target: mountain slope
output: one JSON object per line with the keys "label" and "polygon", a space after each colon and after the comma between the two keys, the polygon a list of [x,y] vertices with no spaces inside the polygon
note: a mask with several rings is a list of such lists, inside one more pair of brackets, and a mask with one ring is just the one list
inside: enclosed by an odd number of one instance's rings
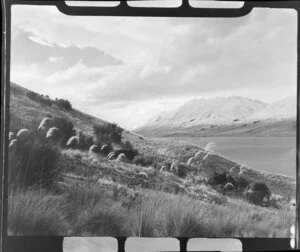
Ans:
{"label": "mountain slope", "polygon": [[222,98],[219,97],[210,99],[191,100],[175,111],[158,115],[142,127],[134,131],[147,136],[181,136],[185,135],[190,136],[231,136],[246,135],[269,136],[294,136],[296,133],[296,97],[292,96],[283,99],[270,104],[263,103],[259,101],[241,97],[233,96],[234,97]]}
{"label": "mountain slope", "polygon": [[26,94],[29,90],[18,85],[14,83],[11,83],[10,88],[11,93],[10,98],[10,119],[11,127],[17,126],[17,128],[23,127],[27,128],[27,125],[31,125],[36,122],[40,122],[44,117],[63,117],[71,121],[74,125],[75,129],[77,129],[85,132],[91,134],[93,129],[93,125],[106,123],[105,121],[89,115],[75,109],[69,110],[65,110],[60,108],[54,104],[51,106],[44,105],[27,97]]}
{"label": "mountain slope", "polygon": [[241,97],[235,96],[226,98],[224,97],[220,97],[209,99],[194,99],[188,102],[172,113],[165,115],[160,115],[148,123],[147,122],[147,126],[158,127],[168,126],[169,127],[191,127],[197,125],[225,124],[229,124],[235,121],[241,121],[254,114],[267,106],[266,104],[259,101]]}
{"label": "mountain slope", "polygon": [[297,109],[296,108],[296,100],[297,102],[296,96],[289,96],[285,98],[277,101],[267,106],[263,109],[259,111],[255,114],[250,117],[250,120],[255,119],[260,120],[264,120],[269,119],[278,120],[292,118],[296,118]]}

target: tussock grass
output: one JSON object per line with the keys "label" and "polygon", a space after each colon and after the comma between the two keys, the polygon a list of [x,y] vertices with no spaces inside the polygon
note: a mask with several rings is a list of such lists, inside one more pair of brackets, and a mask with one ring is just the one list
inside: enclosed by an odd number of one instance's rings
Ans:
{"label": "tussock grass", "polygon": [[131,219],[132,233],[135,236],[167,236],[176,237],[180,236],[195,237],[288,237],[289,233],[289,229],[295,220],[295,214],[287,209],[276,211],[267,210],[264,208],[252,205],[242,200],[231,200],[231,202],[225,205],[211,204],[196,200],[192,200],[185,196],[181,195],[171,195],[164,193],[153,192],[143,195],[142,202],[136,207]]}
{"label": "tussock grass", "polygon": [[110,195],[108,195],[106,191],[98,186],[93,184],[86,187],[81,187],[76,184],[66,189],[63,195],[65,203],[67,207],[68,219],[72,235],[81,235],[91,236],[95,235],[100,236],[120,236],[127,233],[125,224],[126,220],[126,211],[119,202],[114,202]]}
{"label": "tussock grass", "polygon": [[253,205],[241,199],[235,199],[228,202],[227,206],[219,205],[215,208],[211,208],[208,218],[212,220],[210,225],[214,227],[215,234],[219,237],[288,237],[290,227],[295,223],[295,213],[285,208],[277,211]]}
{"label": "tussock grass", "polygon": [[[171,194],[143,188],[134,190],[111,182],[109,187],[97,184],[83,183],[69,183],[62,187],[57,195],[46,194],[39,191],[15,191],[10,194],[9,203],[9,233],[15,235],[62,235],[85,236],[133,236],[150,237],[154,236],[173,237],[183,236],[190,237],[289,237],[289,227],[295,222],[295,212],[286,207],[279,210],[270,209],[253,205],[240,199],[231,199],[221,205],[191,198],[182,194]],[[138,192],[137,198],[130,196]]]}
{"label": "tussock grass", "polygon": [[44,192],[29,190],[26,191],[16,190],[9,193],[8,204],[8,234],[16,236],[37,235],[66,235],[68,232],[64,213],[61,209],[63,208],[61,197],[44,193]]}
{"label": "tussock grass", "polygon": [[180,236],[187,237],[211,237],[214,235],[213,231],[215,227],[210,225],[208,218],[211,206],[203,201],[192,200],[184,196],[170,196],[170,194],[153,192],[144,195],[141,203],[136,207],[132,222],[133,222],[132,234],[136,236],[147,236],[180,237]]}

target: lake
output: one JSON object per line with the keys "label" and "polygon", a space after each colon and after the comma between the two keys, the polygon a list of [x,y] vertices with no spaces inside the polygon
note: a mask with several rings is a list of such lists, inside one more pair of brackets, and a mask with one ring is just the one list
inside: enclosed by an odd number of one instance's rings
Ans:
{"label": "lake", "polygon": [[167,139],[194,144],[203,147],[210,142],[216,143],[214,151],[230,159],[254,168],[264,170],[269,172],[283,174],[292,177],[296,177],[296,137],[203,137],[199,138],[191,137],[176,137]]}

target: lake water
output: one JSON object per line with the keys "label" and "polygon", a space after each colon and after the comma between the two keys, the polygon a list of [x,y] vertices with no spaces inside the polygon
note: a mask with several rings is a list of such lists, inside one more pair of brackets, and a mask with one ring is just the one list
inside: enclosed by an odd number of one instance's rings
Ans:
{"label": "lake water", "polygon": [[183,137],[179,138],[171,138],[172,140],[176,140],[182,142],[186,142],[197,145],[204,148],[207,143],[212,142],[216,143],[214,151],[230,159],[254,168],[264,170],[270,172],[283,174],[292,177],[296,177],[296,137],[203,137],[199,138],[191,137]]}

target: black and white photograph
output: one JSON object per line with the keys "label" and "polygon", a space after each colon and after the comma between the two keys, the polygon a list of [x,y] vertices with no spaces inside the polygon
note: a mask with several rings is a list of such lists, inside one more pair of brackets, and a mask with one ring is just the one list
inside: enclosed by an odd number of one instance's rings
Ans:
{"label": "black and white photograph", "polygon": [[[265,238],[289,238],[296,221],[296,155],[297,107],[297,11],[290,9],[255,8],[245,16],[233,18],[137,17],[107,16],[69,16],[62,13],[54,6],[30,6],[14,5],[11,12],[11,24],[8,179],[8,201],[7,234],[11,236],[134,237]],[[116,246],[113,241],[107,240],[102,246]],[[78,251],[70,242],[68,251]]]}

